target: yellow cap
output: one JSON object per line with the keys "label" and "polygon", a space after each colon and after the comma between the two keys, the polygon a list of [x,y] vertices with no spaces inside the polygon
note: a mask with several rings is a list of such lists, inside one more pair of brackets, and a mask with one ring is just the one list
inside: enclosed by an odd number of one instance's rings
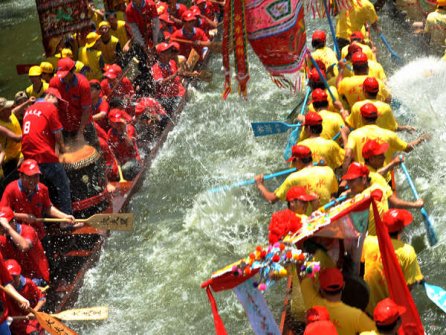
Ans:
{"label": "yellow cap", "polygon": [[100,39],[101,35],[100,35],[95,32],[91,32],[87,35],[86,40],[86,47],[89,48],[93,47],[96,42]]}
{"label": "yellow cap", "polygon": [[65,57],[73,58],[73,54],[72,50],[68,48],[65,48],[61,50],[61,58],[67,58]]}
{"label": "yellow cap", "polygon": [[446,6],[446,0],[437,0],[437,6]]}
{"label": "yellow cap", "polygon": [[104,26],[106,26],[110,28],[111,26],[109,22],[107,21],[103,21],[99,23],[98,28],[99,29]]}
{"label": "yellow cap", "polygon": [[47,62],[42,62],[41,61],[40,66],[42,73],[53,74],[54,70],[53,65],[51,63]]}
{"label": "yellow cap", "polygon": [[41,76],[42,72],[41,68],[39,67],[41,66],[32,66],[29,70],[29,71],[28,75],[31,76]]}

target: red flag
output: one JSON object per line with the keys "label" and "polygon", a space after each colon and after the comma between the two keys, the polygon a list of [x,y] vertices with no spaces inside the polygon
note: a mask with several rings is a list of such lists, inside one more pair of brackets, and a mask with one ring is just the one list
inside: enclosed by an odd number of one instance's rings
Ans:
{"label": "red flag", "polygon": [[227,335],[226,328],[225,330],[224,324],[218,312],[217,305],[215,299],[212,294],[210,286],[207,286],[206,289],[207,295],[211,305],[212,312],[214,319],[214,324],[216,332],[216,335]]}

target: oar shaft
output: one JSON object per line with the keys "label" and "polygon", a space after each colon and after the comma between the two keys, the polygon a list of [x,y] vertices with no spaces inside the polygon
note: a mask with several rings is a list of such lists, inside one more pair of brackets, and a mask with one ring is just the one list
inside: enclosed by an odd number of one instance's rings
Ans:
{"label": "oar shaft", "polygon": [[329,202],[323,206],[323,210],[325,211],[341,202],[347,199],[347,195],[343,195]]}
{"label": "oar shaft", "polygon": [[333,23],[331,17],[329,9],[327,3],[330,0],[323,0],[323,3],[327,17],[328,22],[334,45],[334,47],[337,57],[338,61],[341,57],[341,51],[337,42],[336,36]]}
{"label": "oar shaft", "polygon": [[313,57],[312,56],[310,52],[308,52],[309,57],[312,64],[315,68],[318,73],[319,76],[323,82],[328,91],[333,102],[333,104],[336,100],[333,94],[327,81],[323,75],[317,63]]}

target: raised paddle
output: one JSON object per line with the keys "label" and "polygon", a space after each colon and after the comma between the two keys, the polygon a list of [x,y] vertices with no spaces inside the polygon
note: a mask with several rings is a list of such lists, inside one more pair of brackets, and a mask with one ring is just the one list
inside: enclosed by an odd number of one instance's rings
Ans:
{"label": "raised paddle", "polygon": [[[33,309],[34,308],[29,308],[28,311],[33,313],[36,319],[43,329],[47,331],[50,335],[79,335],[75,331],[71,329],[55,318],[48,314],[43,312],[39,312]],[[17,298],[13,295],[0,284],[0,289],[4,291],[8,296],[17,301]]]}
{"label": "raised paddle", "polygon": [[[108,317],[108,306],[101,306],[97,307],[74,309],[67,310],[57,313],[49,315],[59,320],[68,321],[89,321],[106,320]],[[27,319],[27,316],[15,316],[11,318],[14,320],[22,320]]]}
{"label": "raised paddle", "polygon": [[[78,223],[85,223],[95,228],[108,230],[121,231],[129,231],[133,230],[133,213],[110,213],[108,214],[96,214],[86,219],[76,219],[75,222]],[[38,218],[37,221],[48,222],[70,222],[70,219],[48,218]]]}
{"label": "raised paddle", "polygon": [[[250,179],[242,181],[237,182],[230,185],[221,186],[213,188],[207,191],[214,193],[222,191],[229,190],[233,188],[255,184],[255,180],[254,178],[250,178]],[[295,168],[291,168],[289,169],[288,169],[269,174],[264,176],[264,180],[268,180],[271,179],[281,176],[287,175],[298,170]]]}
{"label": "raised paddle", "polygon": [[[420,211],[423,217],[428,239],[430,245],[433,246],[438,242],[438,238],[428,214],[424,207],[423,206],[420,210]],[[401,161],[400,165],[406,177],[406,178],[414,196],[417,200],[421,198],[420,197],[411,178],[407,169],[404,163],[402,162]]]}
{"label": "raised paddle", "polygon": [[403,61],[401,57],[395,52],[388,42],[386,38],[382,32],[379,35],[380,38],[387,49],[390,53],[391,54],[391,58],[401,64]]}

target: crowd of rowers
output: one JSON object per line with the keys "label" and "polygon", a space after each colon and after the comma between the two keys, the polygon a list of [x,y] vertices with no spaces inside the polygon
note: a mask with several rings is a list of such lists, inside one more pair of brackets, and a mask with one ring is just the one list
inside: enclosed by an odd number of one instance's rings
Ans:
{"label": "crowd of rowers", "polygon": [[[326,45],[326,32],[319,29],[312,34],[312,55],[321,71],[309,65],[307,72],[308,84],[312,91],[307,114],[296,118],[304,126],[287,162],[298,170],[289,175],[279,187],[272,192],[265,186],[263,175],[255,176],[256,184],[263,198],[269,202],[286,201],[288,209],[273,213],[269,227],[269,243],[279,242],[290,232],[298,232],[308,215],[341,194],[345,194],[350,198],[362,193],[376,195],[379,214],[390,236],[396,255],[409,288],[424,281],[414,248],[400,240],[405,227],[412,223],[413,217],[409,209],[422,208],[424,200],[410,201],[399,198],[391,186],[391,171],[403,161],[401,153],[408,153],[431,136],[424,134],[408,143],[397,134],[402,131],[413,132],[415,127],[398,124],[392,112],[391,93],[386,84],[386,75],[376,56],[364,30],[366,23],[379,30],[376,12],[369,1],[361,0],[361,5],[338,15],[337,34],[341,49],[341,60],[337,59],[335,52]],[[370,213],[368,223],[357,240],[314,237],[307,240],[300,246],[322,264],[318,278],[294,278],[299,283],[304,305],[307,312],[307,327],[304,334],[338,334],[342,335],[373,334],[396,335],[401,325],[401,318],[404,308],[397,305],[390,299],[380,255],[374,217]],[[360,278],[367,284],[370,295],[367,307],[363,310],[347,305],[341,301],[346,276]],[[293,283],[293,290],[299,290],[299,285]]]}
{"label": "crowd of rowers", "polygon": [[[129,2],[117,1],[105,14],[91,6],[92,24],[87,29],[73,35],[54,37],[49,42],[50,54],[41,64],[29,68],[30,86],[16,94],[14,101],[0,97],[0,162],[2,168],[0,214],[0,283],[17,298],[13,300],[1,293],[0,334],[42,334],[42,329],[29,311],[29,306],[39,311],[45,304],[45,297],[39,288],[51,284],[50,268],[46,253],[49,241],[41,218],[50,217],[63,219],[69,223],[60,223],[61,229],[77,227],[73,213],[69,179],[63,165],[59,162],[60,155],[85,142],[100,153],[105,163],[95,168],[102,168],[108,182],[133,179],[141,168],[143,155],[150,152],[150,145],[166,125],[186,92],[181,78],[194,77],[198,74],[185,66],[192,49],[201,61],[208,51],[209,38],[219,19],[220,5],[203,0],[199,0],[189,8],[172,0],[155,3],[149,0],[134,0]],[[138,60],[139,75],[132,83],[123,70],[135,56]],[[7,317],[28,316],[14,320],[9,328]],[[106,189],[111,193],[115,189],[109,182]],[[174,42],[175,36],[181,44]]]}

